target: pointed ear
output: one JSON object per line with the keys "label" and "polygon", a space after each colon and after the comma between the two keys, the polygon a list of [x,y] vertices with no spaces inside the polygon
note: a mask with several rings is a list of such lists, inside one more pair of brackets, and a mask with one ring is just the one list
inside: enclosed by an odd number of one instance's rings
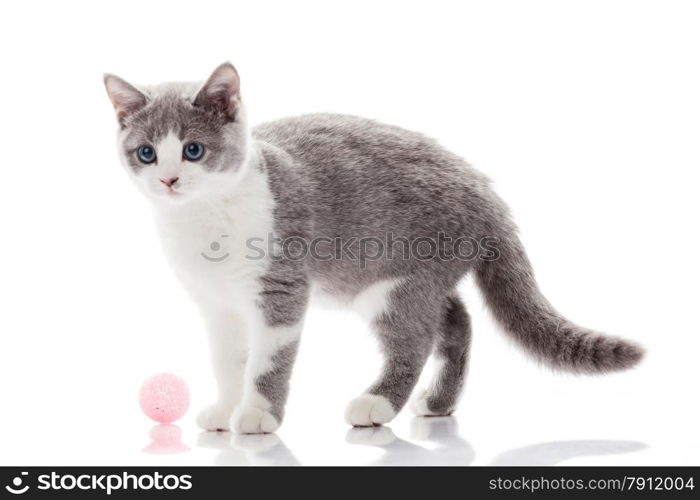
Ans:
{"label": "pointed ear", "polygon": [[140,91],[124,80],[112,74],[104,74],[104,81],[105,87],[115,109],[119,123],[123,127],[127,117],[145,106],[147,102],[146,96]]}
{"label": "pointed ear", "polygon": [[240,80],[237,71],[231,63],[226,62],[217,67],[198,93],[193,102],[193,106],[199,106],[208,108],[224,114],[229,121],[235,121],[236,116],[241,104],[240,89]]}

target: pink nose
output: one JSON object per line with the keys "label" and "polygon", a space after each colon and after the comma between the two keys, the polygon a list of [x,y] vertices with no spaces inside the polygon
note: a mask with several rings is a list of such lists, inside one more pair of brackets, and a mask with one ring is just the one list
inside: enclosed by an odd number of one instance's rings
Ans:
{"label": "pink nose", "polygon": [[172,178],[165,179],[161,179],[159,180],[169,188],[179,180],[179,177],[174,177]]}

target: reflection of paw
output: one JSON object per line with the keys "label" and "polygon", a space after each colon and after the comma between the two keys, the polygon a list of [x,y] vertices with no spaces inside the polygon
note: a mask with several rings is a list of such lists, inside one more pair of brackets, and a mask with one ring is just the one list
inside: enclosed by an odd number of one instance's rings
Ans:
{"label": "reflection of paw", "polygon": [[279,424],[275,418],[268,412],[258,408],[250,406],[239,406],[234,412],[230,424],[230,428],[235,432],[241,434],[252,434],[273,433],[279,428]]}
{"label": "reflection of paw", "polygon": [[356,444],[374,446],[385,446],[392,443],[396,440],[396,436],[389,427],[381,426],[376,427],[358,427],[349,429],[346,435],[346,442],[352,444]]}
{"label": "reflection of paw", "polygon": [[196,443],[198,447],[211,449],[226,450],[230,448],[230,433],[226,432],[213,432],[203,431],[198,434]]}
{"label": "reflection of paw", "polygon": [[412,439],[417,440],[427,440],[438,441],[448,439],[454,439],[458,437],[458,425],[455,417],[451,416],[445,417],[414,417],[410,423],[410,434]]}
{"label": "reflection of paw", "polygon": [[200,412],[196,420],[197,427],[209,431],[228,431],[232,411],[230,409],[218,404],[214,404]]}
{"label": "reflection of paw", "polygon": [[235,449],[255,453],[261,453],[269,450],[281,444],[280,438],[275,434],[267,433],[269,434],[246,434],[234,435],[231,440],[231,446]]}
{"label": "reflection of paw", "polygon": [[412,399],[409,404],[412,411],[418,416],[447,416],[451,414],[453,410],[449,409],[444,411],[434,411],[428,408],[428,400],[429,394],[427,390],[423,390],[418,392],[417,396]]}
{"label": "reflection of paw", "polygon": [[380,425],[388,422],[393,419],[396,413],[391,404],[385,397],[378,395],[368,394],[364,394],[350,402],[346,410],[345,417],[347,423],[354,426],[369,426]]}

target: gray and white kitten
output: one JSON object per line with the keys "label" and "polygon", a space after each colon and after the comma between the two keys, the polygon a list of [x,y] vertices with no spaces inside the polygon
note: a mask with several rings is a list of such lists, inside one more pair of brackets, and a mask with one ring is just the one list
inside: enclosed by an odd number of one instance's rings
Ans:
{"label": "gray and white kitten", "polygon": [[[197,418],[203,429],[255,433],[274,432],[282,421],[292,368],[311,289],[335,297],[366,316],[381,344],[385,360],[381,373],[365,393],[350,402],[346,412],[347,423],[360,427],[388,423],[407,401],[431,352],[440,366],[429,388],[415,396],[413,407],[420,415],[448,415],[455,409],[467,370],[471,338],[470,318],[455,289],[463,276],[472,271],[488,305],[502,326],[529,353],[554,368],[579,373],[608,372],[632,367],[644,354],[638,345],[581,328],[560,315],[541,294],[507,208],[491,189],[488,180],[461,159],[420,134],[358,117],[324,114],[288,118],[249,129],[241,97],[239,75],[230,63],[219,66],[204,84],[176,83],[138,88],[113,75],[105,75],[105,84],[119,120],[118,144],[121,160],[136,184],[153,203],[164,246],[173,268],[200,308],[207,325],[218,388],[218,401]],[[465,256],[460,250],[466,241],[478,250]]]}

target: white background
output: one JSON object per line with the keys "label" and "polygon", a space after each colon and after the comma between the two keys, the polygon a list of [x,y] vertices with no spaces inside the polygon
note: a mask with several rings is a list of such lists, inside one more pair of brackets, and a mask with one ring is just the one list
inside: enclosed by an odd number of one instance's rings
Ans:
{"label": "white background", "polygon": [[[401,2],[127,1],[111,2],[5,2],[0,9],[2,60],[0,213],[2,218],[0,273],[0,464],[138,464],[299,463],[311,464],[432,463],[699,464],[700,440],[697,433],[700,332],[698,321],[698,199],[700,159],[700,8],[696,2],[666,1]],[[116,158],[114,114],[101,83],[102,72],[111,71],[137,83],[203,79],[224,59],[238,67],[251,122],[316,111],[345,112],[374,118],[431,134],[494,179],[496,188],[511,206],[545,294],[562,312],[583,325],[635,339],[647,346],[650,355],[636,371],[589,379],[552,374],[526,359],[493,325],[469,279],[461,286],[475,322],[472,366],[461,406],[453,419],[426,421],[403,413],[385,430],[349,432],[342,419],[345,404],[371,382],[379,365],[375,346],[364,323],[348,313],[314,309],[309,316],[293,378],[287,418],[276,437],[233,439],[227,434],[199,434],[193,418],[214,393],[204,335],[198,315],[164,261],[147,204],[127,178]],[[137,391],[144,378],[161,370],[177,373],[190,384],[193,407],[171,432],[182,431],[182,446],[155,446],[160,452],[189,449],[180,453],[145,454],[152,425],[138,409]],[[421,441],[431,430],[438,439]]]}

